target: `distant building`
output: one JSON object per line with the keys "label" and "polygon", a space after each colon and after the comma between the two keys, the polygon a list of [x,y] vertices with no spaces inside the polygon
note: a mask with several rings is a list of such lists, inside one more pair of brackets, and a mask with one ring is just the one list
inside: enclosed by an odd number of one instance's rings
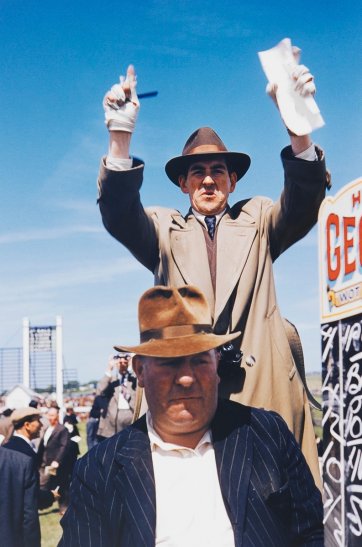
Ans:
{"label": "distant building", "polygon": [[4,395],[5,403],[6,407],[12,409],[25,407],[29,406],[30,401],[35,400],[40,401],[41,398],[38,393],[37,393],[31,389],[20,384],[17,384]]}

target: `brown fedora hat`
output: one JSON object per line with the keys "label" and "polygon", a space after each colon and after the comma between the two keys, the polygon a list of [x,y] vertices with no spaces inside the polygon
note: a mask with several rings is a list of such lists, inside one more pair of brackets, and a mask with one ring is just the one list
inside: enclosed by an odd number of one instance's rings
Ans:
{"label": "brown fedora hat", "polygon": [[238,337],[240,332],[230,334],[220,335],[213,334],[211,316],[208,304],[203,294],[196,286],[188,285],[178,288],[161,286],[155,286],[144,293],[140,298],[138,312],[140,335],[140,344],[136,346],[113,346],[118,351],[125,351],[135,353],[139,355],[155,357],[178,357],[196,354],[216,348]]}
{"label": "brown fedora hat", "polygon": [[168,161],[165,167],[166,174],[175,185],[179,186],[178,178],[181,174],[185,176],[191,163],[216,155],[221,155],[225,158],[229,171],[237,173],[237,180],[243,177],[249,168],[251,161],[250,156],[244,153],[234,152],[228,151],[226,147],[214,130],[208,127],[202,127],[193,132],[186,142],[181,155]]}

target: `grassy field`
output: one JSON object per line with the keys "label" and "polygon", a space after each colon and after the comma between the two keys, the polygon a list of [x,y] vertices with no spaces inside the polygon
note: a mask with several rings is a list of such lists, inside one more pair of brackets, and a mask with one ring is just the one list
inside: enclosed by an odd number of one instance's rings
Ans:
{"label": "grassy field", "polygon": [[[44,510],[39,512],[41,531],[41,539],[42,537],[41,546],[44,547],[56,547],[61,537],[61,527],[59,523],[61,518],[57,502],[53,506]],[[80,446],[79,444],[81,455],[82,455],[87,451],[86,440],[86,422],[81,422],[78,426],[81,437]]]}

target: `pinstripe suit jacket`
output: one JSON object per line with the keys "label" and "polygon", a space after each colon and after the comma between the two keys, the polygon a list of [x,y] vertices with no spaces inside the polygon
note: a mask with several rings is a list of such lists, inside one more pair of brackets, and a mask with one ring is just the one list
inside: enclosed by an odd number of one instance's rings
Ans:
{"label": "pinstripe suit jacket", "polygon": [[[219,406],[212,424],[213,442],[221,489],[228,514],[233,528],[236,546],[251,547],[283,547],[295,545],[323,546],[322,507],[321,497],[295,439],[280,416],[275,413],[249,407],[223,400]],[[156,515],[156,498],[152,459],[145,417],[120,433],[101,443],[78,461],[72,483],[70,507],[62,520],[63,536],[59,546],[66,547],[85,546],[96,547],[150,547],[155,545]]]}

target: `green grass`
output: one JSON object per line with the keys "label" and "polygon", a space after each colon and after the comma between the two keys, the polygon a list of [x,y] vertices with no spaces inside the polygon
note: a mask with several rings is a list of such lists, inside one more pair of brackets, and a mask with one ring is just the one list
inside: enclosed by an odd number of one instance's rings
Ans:
{"label": "green grass", "polygon": [[[60,539],[62,532],[60,524],[61,515],[59,513],[58,504],[54,502],[53,506],[39,512],[41,531],[41,547],[56,547]],[[78,426],[80,431],[81,439],[79,446],[81,455],[82,455],[87,451],[86,438],[86,422],[81,422]]]}

